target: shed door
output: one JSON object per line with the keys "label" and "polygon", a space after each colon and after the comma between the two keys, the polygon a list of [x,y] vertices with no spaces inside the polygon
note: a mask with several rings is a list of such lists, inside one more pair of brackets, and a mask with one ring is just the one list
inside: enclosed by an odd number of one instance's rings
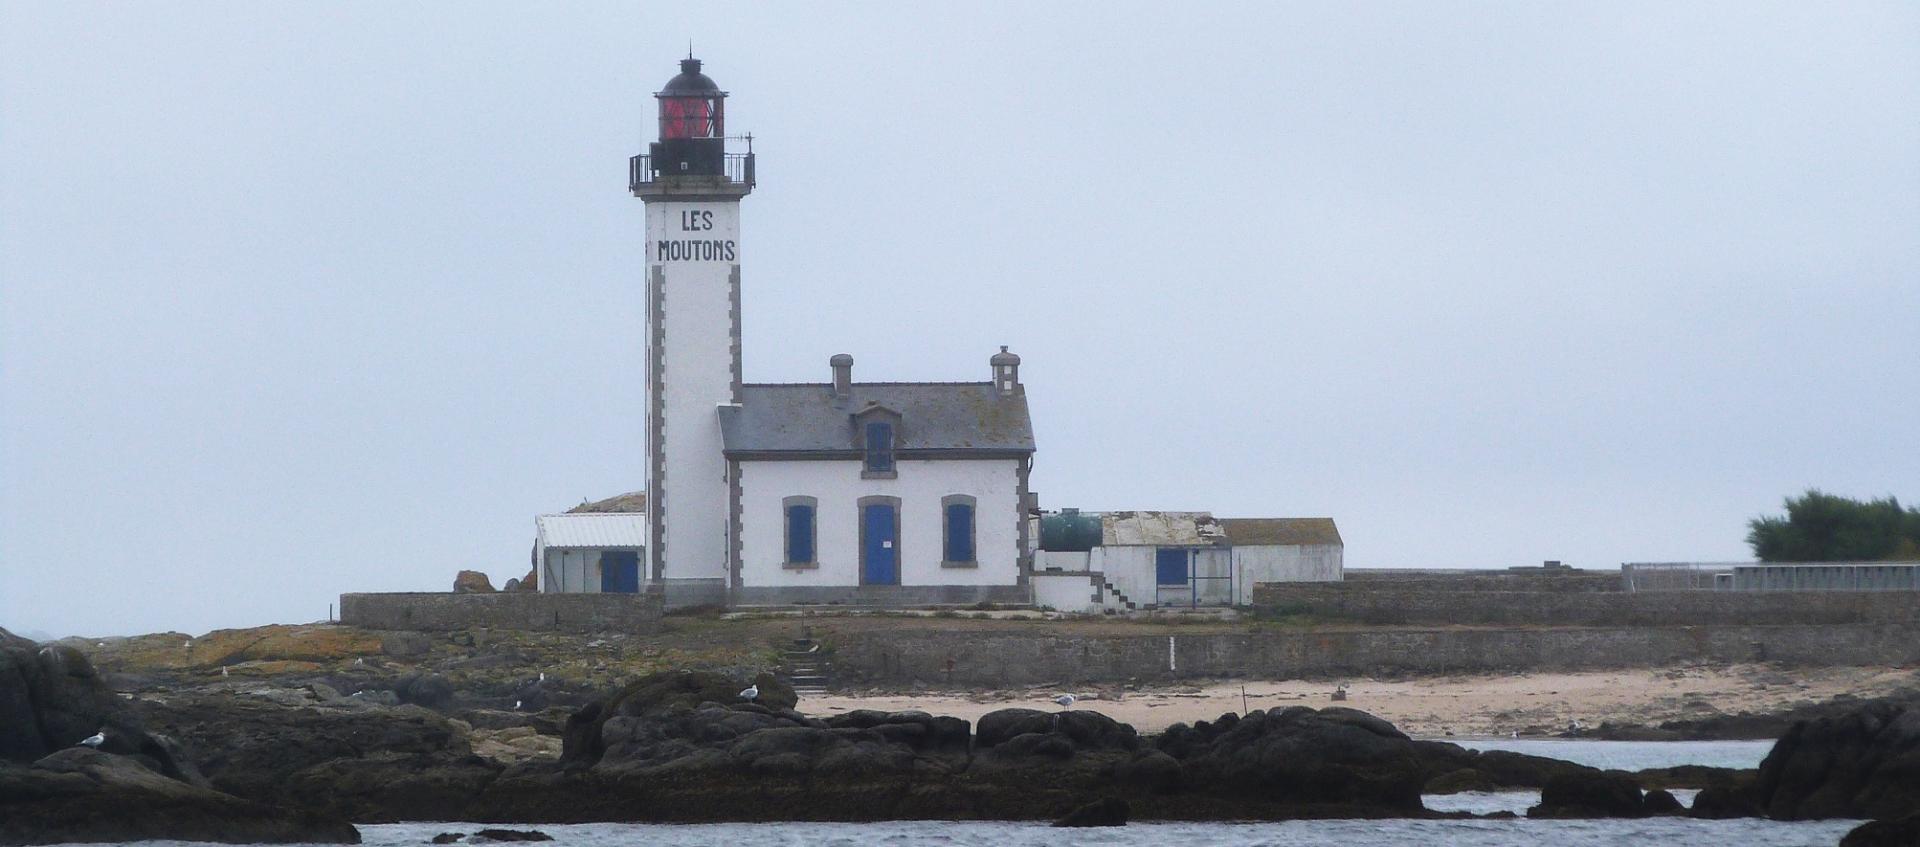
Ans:
{"label": "shed door", "polygon": [[1159,586],[1185,586],[1189,583],[1188,552],[1185,548],[1161,548],[1156,551],[1156,581]]}
{"label": "shed door", "polygon": [[606,593],[637,593],[639,589],[638,568],[638,554],[633,551],[603,551],[600,556],[601,574],[601,592]]}
{"label": "shed door", "polygon": [[896,510],[891,504],[872,504],[862,507],[862,584],[875,585],[896,585],[900,582],[896,533]]}

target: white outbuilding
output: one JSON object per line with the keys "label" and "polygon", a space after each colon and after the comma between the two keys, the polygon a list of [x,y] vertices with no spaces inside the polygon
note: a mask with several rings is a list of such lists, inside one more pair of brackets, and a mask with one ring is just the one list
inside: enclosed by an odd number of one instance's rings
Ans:
{"label": "white outbuilding", "polygon": [[645,514],[636,512],[551,514],[537,516],[534,554],[540,591],[548,593],[637,593],[641,588],[640,569],[647,530]]}

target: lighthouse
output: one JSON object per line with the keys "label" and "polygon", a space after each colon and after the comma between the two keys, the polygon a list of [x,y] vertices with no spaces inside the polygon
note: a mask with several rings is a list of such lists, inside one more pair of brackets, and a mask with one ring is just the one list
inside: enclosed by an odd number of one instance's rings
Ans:
{"label": "lighthouse", "polygon": [[701,71],[701,61],[690,57],[681,62],[681,70],[657,94],[658,136],[645,153],[630,160],[630,190],[645,203],[646,458],[649,499],[645,575],[649,587],[667,593],[669,604],[724,602],[730,548],[728,463],[723,455],[718,409],[740,403],[742,391],[740,202],[754,187],[753,154],[726,151],[725,92]]}

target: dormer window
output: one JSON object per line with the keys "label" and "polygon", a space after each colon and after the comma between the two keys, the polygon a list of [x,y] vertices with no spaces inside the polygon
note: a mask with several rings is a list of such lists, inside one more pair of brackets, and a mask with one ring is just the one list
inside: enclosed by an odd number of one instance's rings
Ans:
{"label": "dormer window", "polygon": [[864,463],[863,476],[876,476],[889,477],[895,474],[894,447],[894,424],[889,421],[870,421],[864,423]]}

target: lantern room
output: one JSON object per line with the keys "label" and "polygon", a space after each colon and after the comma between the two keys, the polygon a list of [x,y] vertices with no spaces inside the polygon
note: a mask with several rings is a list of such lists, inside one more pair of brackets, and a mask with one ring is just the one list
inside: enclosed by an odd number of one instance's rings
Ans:
{"label": "lantern room", "polygon": [[727,94],[702,72],[700,60],[690,57],[681,61],[681,72],[655,95],[658,102],[659,140],[650,146],[651,168],[660,176],[719,176],[725,173],[724,136],[724,104]]}

